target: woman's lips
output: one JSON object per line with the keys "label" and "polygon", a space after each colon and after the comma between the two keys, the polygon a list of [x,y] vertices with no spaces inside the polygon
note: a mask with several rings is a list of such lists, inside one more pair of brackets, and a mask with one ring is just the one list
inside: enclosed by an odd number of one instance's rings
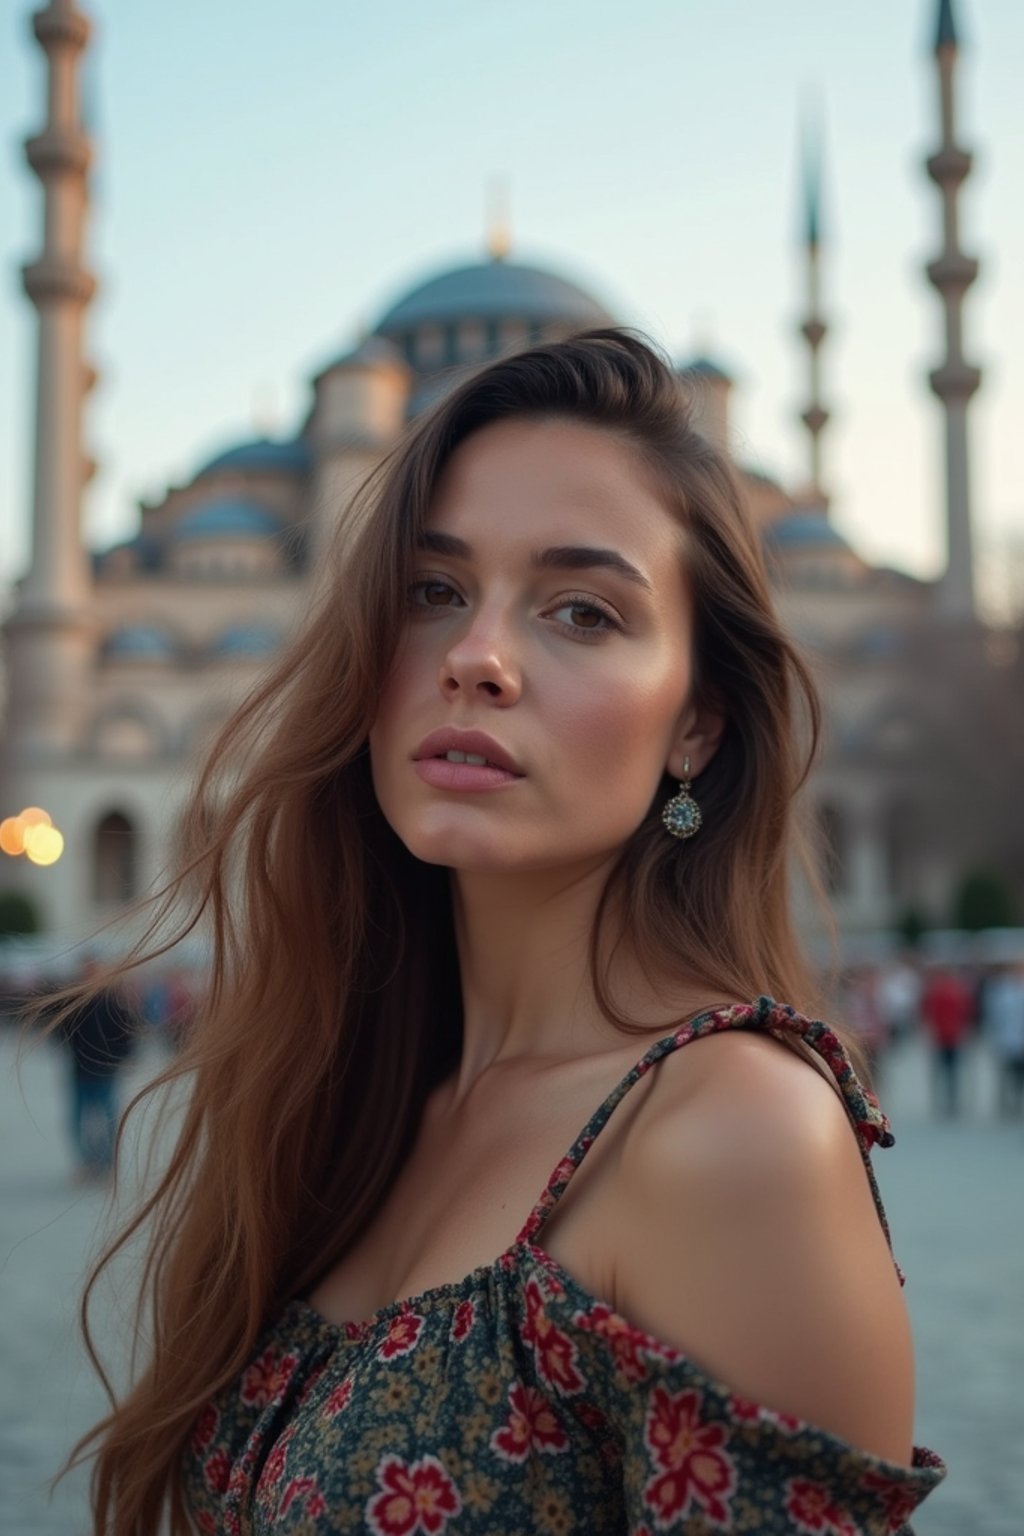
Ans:
{"label": "woman's lips", "polygon": [[494,789],[518,782],[522,776],[492,765],[480,765],[448,761],[446,757],[425,757],[414,760],[413,768],[425,782],[437,788],[461,791],[478,791]]}

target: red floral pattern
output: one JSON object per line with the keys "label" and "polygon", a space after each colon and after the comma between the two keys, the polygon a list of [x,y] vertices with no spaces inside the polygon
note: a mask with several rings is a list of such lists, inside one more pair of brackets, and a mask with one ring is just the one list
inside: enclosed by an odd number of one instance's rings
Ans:
{"label": "red floral pattern", "polygon": [[523,1330],[524,1341],[532,1345],[539,1375],[544,1383],[564,1395],[581,1391],[585,1383],[576,1365],[577,1351],[570,1335],[556,1325],[544,1307],[544,1299],[538,1280],[532,1278],[527,1280],[525,1288],[527,1314]]}
{"label": "red floral pattern", "polygon": [[218,1448],[208,1459],[204,1465],[204,1473],[206,1484],[213,1492],[220,1493],[226,1491],[229,1482],[231,1467],[230,1461],[225,1451]]}
{"label": "red floral pattern", "polygon": [[629,1381],[640,1382],[646,1378],[648,1371],[642,1352],[648,1338],[646,1334],[630,1325],[624,1318],[605,1303],[598,1302],[589,1308],[576,1314],[574,1322],[581,1329],[590,1331],[604,1339],[620,1373]]}
{"label": "red floral pattern", "polygon": [[755,1423],[762,1422],[774,1425],[786,1432],[794,1432],[805,1427],[805,1422],[796,1416],[782,1411],[773,1409],[736,1395],[729,1395],[729,1410],[732,1417],[742,1422]]}
{"label": "red floral pattern", "polygon": [[248,1368],[243,1375],[240,1392],[242,1402],[247,1405],[260,1408],[272,1403],[276,1404],[282,1400],[299,1358],[293,1353],[280,1354],[274,1347],[268,1347]]}
{"label": "red floral pattern", "polygon": [[322,1417],[330,1419],[341,1413],[347,1405],[351,1397],[353,1389],[353,1382],[351,1377],[347,1377],[338,1386],[333,1389],[322,1408]]}
{"label": "red floral pattern", "polygon": [[895,1529],[902,1527],[908,1520],[918,1502],[918,1498],[913,1488],[893,1484],[891,1480],[879,1472],[868,1470],[864,1476],[864,1486],[877,1494],[885,1512],[887,1522],[890,1528]]}
{"label": "red floral pattern", "polygon": [[200,1414],[195,1424],[190,1441],[191,1447],[194,1452],[201,1452],[209,1446],[213,1439],[219,1423],[219,1415],[216,1408],[213,1404],[207,1404]]}
{"label": "red floral pattern", "polygon": [[374,1536],[469,1536],[570,1530],[592,1536],[722,1536],[737,1525],[760,1536],[912,1536],[909,1516],[947,1472],[939,1455],[916,1446],[909,1468],[883,1461],[788,1413],[742,1396],[709,1378],[683,1352],[645,1333],[585,1288],[535,1241],[584,1154],[621,1098],[666,1053],[708,1033],[730,1027],[795,1030],[827,1059],[847,1102],[882,1225],[889,1234],[868,1154],[872,1145],[892,1145],[890,1128],[874,1097],[859,1084],[834,1031],[764,997],[754,1005],[711,1012],[653,1046],[600,1107],[552,1177],[514,1244],[489,1267],[358,1320],[333,1326],[296,1301],[271,1324],[239,1379],[200,1411],[187,1439],[184,1470],[187,1506],[201,1536],[331,1536],[339,1530],[367,1530]]}
{"label": "red floral pattern", "polygon": [[502,1459],[521,1463],[535,1450],[541,1452],[560,1452],[568,1449],[569,1439],[550,1402],[541,1392],[516,1381],[509,1389],[508,1396],[511,1411],[505,1423],[491,1435],[489,1444]]}
{"label": "red floral pattern", "polygon": [[432,1536],[444,1530],[450,1519],[461,1512],[462,1503],[455,1485],[437,1458],[429,1453],[411,1464],[394,1455],[386,1456],[377,1469],[377,1480],[383,1491],[368,1501],[366,1515],[368,1528],[377,1536]]}
{"label": "red floral pattern", "polygon": [[287,1464],[288,1445],[292,1435],[292,1431],[286,1431],[278,1440],[266,1461],[259,1481],[260,1491],[276,1488],[283,1478]]}
{"label": "red floral pattern", "polygon": [[417,1344],[424,1322],[424,1317],[412,1310],[403,1310],[391,1320],[386,1333],[379,1347],[379,1354],[382,1359],[390,1360],[412,1351]]}
{"label": "red floral pattern", "polygon": [[852,1522],[837,1506],[833,1494],[826,1485],[804,1478],[795,1478],[787,1483],[785,1508],[796,1532],[810,1536],[859,1536]]}
{"label": "red floral pattern", "polygon": [[456,1342],[461,1343],[467,1338],[472,1328],[476,1310],[473,1300],[468,1298],[456,1305],[451,1331],[451,1338]]}
{"label": "red floral pattern", "polygon": [[725,1448],[729,1440],[723,1425],[703,1422],[701,1393],[691,1389],[674,1394],[657,1384],[650,1394],[643,1435],[655,1472],[644,1487],[643,1498],[656,1528],[663,1531],[698,1508],[706,1513],[714,1523],[723,1526],[729,1521],[729,1501],[738,1485],[736,1464]]}

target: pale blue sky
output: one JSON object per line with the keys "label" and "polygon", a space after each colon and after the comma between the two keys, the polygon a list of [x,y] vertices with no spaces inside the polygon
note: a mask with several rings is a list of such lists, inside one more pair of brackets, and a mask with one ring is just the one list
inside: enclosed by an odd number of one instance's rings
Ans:
{"label": "pale blue sky", "polygon": [[[922,380],[941,355],[940,305],[920,269],[939,249],[940,199],[919,165],[938,137],[932,42],[937,0],[618,0],[374,0],[246,0],[93,0],[87,93],[97,143],[88,257],[102,284],[88,319],[89,353],[103,377],[87,408],[87,444],[101,463],[86,499],[86,537],[102,545],[135,530],[135,501],[189,475],[208,453],[252,434],[254,409],[271,410],[279,431],[294,431],[310,403],[310,376],[405,290],[435,272],[482,256],[488,182],[501,175],[510,187],[513,258],[548,266],[584,284],[625,323],[641,326],[680,358],[707,347],[739,375],[734,413],[745,457],[771,473],[800,477],[807,456],[796,414],[805,402],[805,359],[794,329],[800,315],[797,135],[802,102],[813,92],[824,105],[826,306],[833,328],[823,355],[827,397],[836,414],[824,442],[836,522],[867,555],[930,576],[943,562],[940,412]],[[961,34],[960,137],[978,156],[961,203],[964,247],[984,264],[966,307],[967,356],[986,370],[972,413],[976,526],[990,547],[1024,525],[1024,115],[1020,103],[1024,8],[1017,0],[955,0]],[[44,121],[44,58],[30,38],[31,4],[9,0],[0,17],[0,452],[1,581],[22,569],[28,550],[35,315],[20,291],[19,265],[39,253],[43,193],[24,162],[20,142]]]}

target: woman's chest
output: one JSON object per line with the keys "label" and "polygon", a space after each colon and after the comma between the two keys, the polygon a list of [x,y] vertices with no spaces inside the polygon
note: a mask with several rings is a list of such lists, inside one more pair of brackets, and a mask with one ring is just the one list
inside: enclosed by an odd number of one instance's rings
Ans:
{"label": "woman's chest", "polygon": [[[480,1100],[473,1115],[459,1119],[426,1113],[411,1154],[372,1221],[349,1250],[318,1283],[307,1299],[319,1314],[336,1323],[365,1320],[392,1303],[461,1280],[476,1269],[491,1264],[515,1242],[554,1171],[592,1115],[615,1076],[615,1063],[605,1063],[603,1071],[566,1074],[543,1085],[509,1089]],[[591,1292],[614,1303],[616,1231],[620,1230],[621,1189],[616,1174],[624,1142],[646,1094],[642,1081],[632,1090],[578,1166],[536,1241]]]}

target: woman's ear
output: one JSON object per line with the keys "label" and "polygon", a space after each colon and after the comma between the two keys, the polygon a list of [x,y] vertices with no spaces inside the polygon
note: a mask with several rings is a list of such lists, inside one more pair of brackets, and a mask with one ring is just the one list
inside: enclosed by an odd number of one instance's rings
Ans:
{"label": "woman's ear", "polygon": [[[666,772],[680,782],[685,777],[692,779],[704,770],[713,758],[725,729],[728,717],[718,700],[699,706],[691,705],[681,718],[667,759]],[[684,776],[684,762],[689,757],[689,773]]]}

